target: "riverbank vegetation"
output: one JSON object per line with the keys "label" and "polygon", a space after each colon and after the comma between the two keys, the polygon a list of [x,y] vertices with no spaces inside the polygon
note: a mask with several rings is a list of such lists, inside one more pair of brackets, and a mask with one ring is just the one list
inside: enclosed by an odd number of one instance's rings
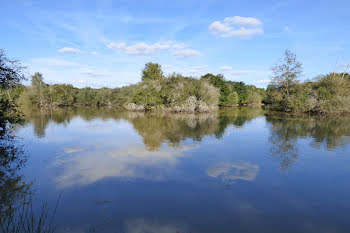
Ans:
{"label": "riverbank vegetation", "polygon": [[321,75],[313,79],[302,82],[300,80],[303,70],[302,65],[296,58],[295,54],[287,50],[283,59],[280,63],[276,64],[272,69],[274,76],[266,91],[266,97],[264,101],[266,104],[270,104],[274,109],[285,112],[302,113],[318,113],[322,114],[343,113],[350,113],[350,76],[347,72],[339,73],[332,73],[325,75]]}
{"label": "riverbank vegetation", "polygon": [[40,108],[62,106],[122,106],[129,110],[137,111],[158,110],[170,112],[209,112],[215,110],[219,107],[243,105],[246,104],[260,104],[265,95],[265,90],[251,85],[246,85],[242,82],[236,82],[228,81],[221,75],[206,74],[200,78],[188,77],[175,73],[165,76],[163,73],[160,65],[156,63],[147,63],[142,71],[142,81],[136,84],[131,85],[118,88],[104,88],[96,89],[88,87],[79,89],[67,84],[56,84],[50,85],[44,82],[43,74],[37,73],[31,76],[31,83],[29,86],[19,85],[10,89],[8,93],[3,93],[3,98],[7,98],[11,97],[18,105],[40,107]]}
{"label": "riverbank vegetation", "polygon": [[165,76],[159,64],[155,63],[147,63],[141,73],[141,82],[132,85],[116,88],[101,88],[97,89],[88,87],[78,89],[69,84],[46,84],[42,74],[36,73],[31,76],[31,83],[27,86],[15,82],[3,89],[0,93],[2,101],[7,101],[23,106],[32,106],[40,108],[70,106],[122,106],[128,110],[139,111],[157,110],[167,112],[208,112],[213,111],[220,107],[229,107],[241,105],[270,105],[275,110],[296,113],[310,113],[315,114],[350,113],[350,76],[347,72],[339,73],[333,73],[319,76],[311,80],[303,81],[299,80],[303,74],[303,64],[297,60],[296,55],[292,52],[286,49],[283,59],[272,68],[272,79],[266,90],[262,88],[258,88],[253,85],[247,85],[243,82],[237,82],[226,80],[222,74],[216,75],[209,73],[198,78],[185,76],[175,73]]}

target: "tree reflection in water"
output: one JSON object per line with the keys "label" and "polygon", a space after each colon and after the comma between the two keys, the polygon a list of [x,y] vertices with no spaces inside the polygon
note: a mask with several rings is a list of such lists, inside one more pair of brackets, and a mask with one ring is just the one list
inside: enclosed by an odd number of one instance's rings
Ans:
{"label": "tree reflection in water", "polygon": [[14,136],[13,131],[15,126],[7,122],[1,122],[0,141],[0,226],[3,227],[10,216],[11,216],[20,208],[23,201],[29,193],[30,187],[30,183],[25,182],[22,176],[18,174],[20,169],[23,167],[26,160],[23,154],[23,150]]}
{"label": "tree reflection in water", "polygon": [[266,110],[260,107],[253,107],[231,108],[223,109],[215,113],[197,114],[171,114],[136,112],[128,112],[121,109],[109,108],[94,108],[79,107],[75,108],[60,108],[53,110],[42,110],[28,109],[24,110],[28,122],[33,124],[35,133],[39,137],[44,136],[47,126],[50,122],[67,125],[75,117],[79,117],[86,121],[90,121],[98,118],[105,120],[111,119],[116,120],[126,120],[131,123],[139,135],[142,136],[144,144],[149,151],[154,151],[158,150],[163,142],[175,148],[180,146],[182,141],[188,138],[196,141],[200,141],[206,136],[215,136],[217,139],[223,137],[228,126],[241,127],[248,122],[260,116],[264,116],[269,125],[269,142],[271,155],[279,159],[281,170],[285,170],[291,167],[296,160],[300,151],[298,148],[298,140],[302,138],[308,138],[312,139],[312,147],[318,147],[325,146],[326,149],[331,150],[340,147],[344,147],[350,143],[350,116],[325,116],[291,115],[278,113]]}
{"label": "tree reflection in water", "polygon": [[300,151],[298,147],[298,140],[302,138],[308,138],[312,140],[311,145],[315,148],[319,148],[323,146],[328,150],[332,150],[337,148],[344,147],[350,143],[350,116],[320,116],[298,115],[290,115],[278,113],[266,113],[266,121],[270,123],[270,134],[269,141],[271,148],[271,155],[278,158],[281,160],[280,167],[283,171],[291,167],[296,160]]}
{"label": "tree reflection in water", "polygon": [[0,199],[0,233],[35,233],[48,233],[53,232],[52,224],[56,208],[52,214],[48,209],[47,204],[43,204],[37,216],[32,207],[32,196],[33,194],[31,188],[32,183],[25,180],[23,176],[19,174],[27,160],[22,146],[19,139],[15,137],[15,130],[22,122],[22,118],[13,118],[10,120],[0,117]]}

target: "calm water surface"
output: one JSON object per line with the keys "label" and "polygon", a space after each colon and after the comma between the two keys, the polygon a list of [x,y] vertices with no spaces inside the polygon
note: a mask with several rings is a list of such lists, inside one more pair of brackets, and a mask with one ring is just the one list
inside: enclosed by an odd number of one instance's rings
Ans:
{"label": "calm water surface", "polygon": [[55,219],[58,232],[82,232],[161,233],[276,232],[350,232],[350,117],[331,117],[291,116],[270,112],[261,108],[239,108],[221,111],[215,114],[149,114],[107,109],[84,108],[49,111],[25,111],[26,123],[15,131],[20,138],[27,160],[19,171],[30,186],[36,210],[45,201],[52,208],[62,193]]}

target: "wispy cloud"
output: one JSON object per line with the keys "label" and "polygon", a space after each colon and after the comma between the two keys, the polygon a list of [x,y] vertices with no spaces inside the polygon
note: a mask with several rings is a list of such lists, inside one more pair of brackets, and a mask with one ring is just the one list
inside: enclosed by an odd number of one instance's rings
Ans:
{"label": "wispy cloud", "polygon": [[245,38],[250,37],[255,35],[259,35],[263,34],[262,22],[261,21],[257,19],[252,17],[247,17],[235,16],[233,17],[226,17],[223,22],[219,21],[214,21],[209,27],[209,31],[215,35],[219,36],[220,37],[236,37]]}
{"label": "wispy cloud", "polygon": [[126,53],[126,54],[139,55],[148,55],[153,54],[157,52],[172,49],[182,49],[188,46],[183,43],[178,43],[170,41],[167,42],[162,42],[150,44],[143,42],[136,43],[132,45],[128,45],[124,42],[112,42],[108,44],[107,43],[107,47],[113,49],[120,50]]}
{"label": "wispy cloud", "polygon": [[228,66],[222,66],[221,65],[220,70],[225,71],[232,70],[232,67]]}
{"label": "wispy cloud", "polygon": [[66,47],[64,47],[60,49],[59,48],[58,52],[63,53],[81,53],[81,50],[76,48]]}
{"label": "wispy cloud", "polygon": [[266,84],[270,83],[271,80],[269,79],[265,79],[263,80],[259,80],[255,83],[260,84]]}
{"label": "wispy cloud", "polygon": [[185,49],[177,51],[174,54],[175,57],[182,58],[197,56],[201,55],[202,54],[198,51],[193,49]]}
{"label": "wispy cloud", "polygon": [[141,55],[146,55],[153,54],[159,51],[163,50],[167,50],[171,48],[171,46],[167,43],[159,43],[149,44],[141,42],[142,43],[137,43],[133,45],[127,46],[127,44],[123,42],[121,43],[112,43],[114,42],[107,44],[107,47],[113,49],[121,50],[125,52],[126,54]]}

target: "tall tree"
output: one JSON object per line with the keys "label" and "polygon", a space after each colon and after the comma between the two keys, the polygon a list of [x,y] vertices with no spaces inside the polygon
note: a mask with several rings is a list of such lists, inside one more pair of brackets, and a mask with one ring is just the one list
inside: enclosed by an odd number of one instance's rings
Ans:
{"label": "tall tree", "polygon": [[43,90],[45,86],[45,83],[44,83],[42,74],[38,72],[36,72],[31,78],[31,84],[35,92],[38,97],[38,104],[39,106],[43,106],[44,102],[44,95]]}
{"label": "tall tree", "polygon": [[288,97],[290,93],[291,89],[294,85],[299,83],[299,79],[303,71],[302,63],[297,60],[296,55],[296,54],[289,50],[285,50],[283,59],[272,67],[273,74],[273,78],[271,82],[271,85],[281,90],[282,90],[282,94],[284,94]]}
{"label": "tall tree", "polygon": [[150,63],[146,63],[145,66],[142,71],[142,81],[149,80],[158,80],[163,78],[163,72],[160,65],[158,63],[154,63],[148,62]]}

